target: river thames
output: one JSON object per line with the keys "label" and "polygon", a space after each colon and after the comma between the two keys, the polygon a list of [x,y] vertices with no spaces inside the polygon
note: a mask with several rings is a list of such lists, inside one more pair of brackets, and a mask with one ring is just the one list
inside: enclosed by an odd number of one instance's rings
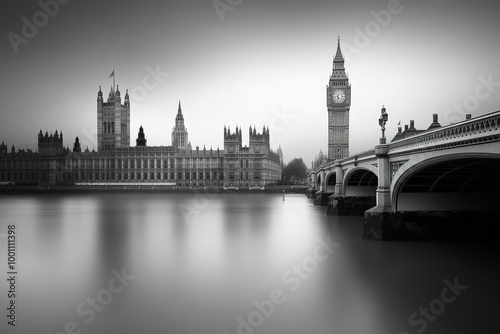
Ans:
{"label": "river thames", "polygon": [[[497,318],[499,297],[498,242],[425,241],[400,241],[382,242],[362,239],[363,217],[327,217],[325,207],[317,207],[302,194],[289,195],[283,200],[281,194],[214,194],[210,195],[135,193],[90,193],[86,194],[0,195],[0,236],[2,277],[8,277],[7,226],[16,226],[16,297],[8,299],[9,282],[3,278],[0,287],[2,314],[1,333],[171,333],[228,334],[241,333],[300,334],[483,333],[500,332]],[[15,300],[16,327],[8,325],[8,300]]]}

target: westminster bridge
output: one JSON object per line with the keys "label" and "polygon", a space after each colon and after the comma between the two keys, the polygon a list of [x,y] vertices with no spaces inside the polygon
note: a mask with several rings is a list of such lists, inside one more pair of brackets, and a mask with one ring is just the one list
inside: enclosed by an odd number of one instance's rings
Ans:
{"label": "westminster bridge", "polygon": [[340,160],[330,161],[311,172],[308,196],[315,199],[315,204],[328,205],[328,214],[343,215],[364,212],[365,219],[363,237],[375,239],[389,239],[407,235],[417,236],[429,233],[452,233],[457,230],[469,234],[481,233],[490,234],[489,230],[497,219],[500,208],[500,111],[490,113],[449,125],[432,129],[386,144],[384,138],[373,150],[350,156]]}

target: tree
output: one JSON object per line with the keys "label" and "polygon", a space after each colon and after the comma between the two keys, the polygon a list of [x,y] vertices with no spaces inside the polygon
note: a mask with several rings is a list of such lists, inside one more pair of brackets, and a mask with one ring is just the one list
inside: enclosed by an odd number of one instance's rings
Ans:
{"label": "tree", "polygon": [[283,172],[283,181],[290,183],[294,183],[299,182],[307,177],[307,168],[305,164],[301,158],[294,158],[284,167]]}

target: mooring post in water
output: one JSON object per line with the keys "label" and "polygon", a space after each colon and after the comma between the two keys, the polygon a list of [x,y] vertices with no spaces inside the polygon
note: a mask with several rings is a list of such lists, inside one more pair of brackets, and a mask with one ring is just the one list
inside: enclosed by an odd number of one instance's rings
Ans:
{"label": "mooring post in water", "polygon": [[285,201],[285,190],[283,190],[282,195],[282,200]]}

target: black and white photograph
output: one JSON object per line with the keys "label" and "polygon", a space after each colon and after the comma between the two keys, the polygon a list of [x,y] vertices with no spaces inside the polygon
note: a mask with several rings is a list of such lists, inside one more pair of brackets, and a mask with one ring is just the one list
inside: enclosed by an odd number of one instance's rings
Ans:
{"label": "black and white photograph", "polygon": [[500,224],[500,6],[493,1],[437,0],[102,0],[1,0],[0,27],[0,334],[453,334],[498,333]]}

